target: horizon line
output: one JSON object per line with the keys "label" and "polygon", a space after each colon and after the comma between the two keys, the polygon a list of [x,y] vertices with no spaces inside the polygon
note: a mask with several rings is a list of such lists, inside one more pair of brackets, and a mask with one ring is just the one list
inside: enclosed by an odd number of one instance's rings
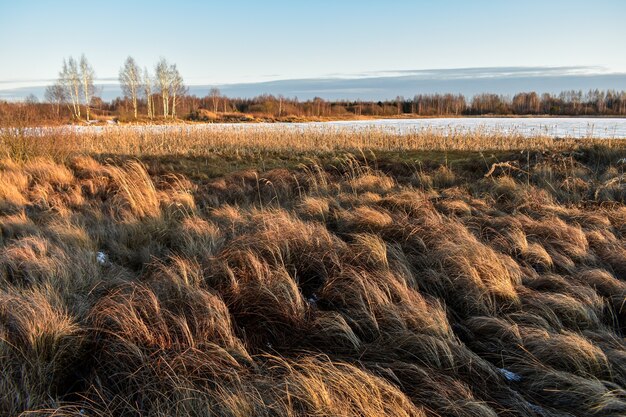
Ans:
{"label": "horizon line", "polygon": [[[382,79],[393,78],[413,78],[421,80],[451,80],[497,78],[536,77],[543,77],[550,76],[555,77],[609,75],[626,75],[626,71],[612,70],[604,66],[590,65],[577,65],[575,66],[507,66],[485,67],[467,67],[415,69],[382,70],[351,73],[333,73],[316,76],[291,77],[287,76],[261,76],[255,80],[240,80],[212,82],[206,77],[190,77],[185,84],[189,86],[232,86],[302,81],[306,82],[327,81]],[[45,87],[55,82],[58,78],[42,78],[40,79],[10,79],[0,80],[0,91],[10,91],[24,88]],[[111,76],[95,77],[95,83],[99,85],[119,85],[118,78]]]}

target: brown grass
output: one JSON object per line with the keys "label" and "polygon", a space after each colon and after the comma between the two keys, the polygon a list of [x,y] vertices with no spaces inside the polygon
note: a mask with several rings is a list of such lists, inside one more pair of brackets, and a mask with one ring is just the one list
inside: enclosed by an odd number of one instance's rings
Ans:
{"label": "brown grass", "polygon": [[[214,126],[214,129],[203,129],[192,125],[173,128],[161,132],[156,129],[143,129],[136,127],[103,127],[101,132],[77,132],[70,129],[53,128],[33,133],[26,130],[0,130],[0,158],[8,156],[18,160],[28,159],[35,155],[60,159],[76,153],[84,154],[131,155],[137,157],[177,155],[214,158],[216,154],[237,158],[249,158],[255,155],[287,151],[293,154],[332,152],[347,150],[359,153],[363,151],[404,151],[419,150],[442,151],[537,150],[571,150],[583,146],[599,145],[604,149],[624,148],[625,139],[575,139],[543,137],[527,137],[479,131],[469,134],[426,130],[400,134],[380,128],[372,128],[361,130],[339,130],[329,127],[309,128],[303,133],[295,129],[278,130],[270,128],[256,127],[252,129]],[[580,177],[585,180],[587,173],[579,167],[571,167],[560,175],[561,180],[571,182]],[[446,166],[434,174],[438,181],[445,183],[454,175]],[[610,182],[614,176],[603,181],[608,193],[615,191],[615,182]],[[537,165],[545,176],[552,172],[552,164]]]}
{"label": "brown grass", "polygon": [[[208,138],[200,151],[200,138],[190,134],[151,144],[144,136],[86,138],[65,154],[45,158],[24,138],[19,156],[10,149],[0,167],[0,415],[239,416],[618,416],[626,414],[626,212],[622,182],[621,147],[570,148],[547,152],[498,154],[508,162],[493,169],[480,154],[451,163],[433,160],[418,166],[407,160],[379,159],[366,152],[256,170],[236,170],[215,178],[187,175],[149,160],[106,159],[104,154],[157,155],[183,150],[224,161],[232,157],[239,139],[241,153],[256,152],[257,141],[268,140],[261,148],[283,149],[290,134],[243,139],[233,132]],[[375,136],[330,138],[323,135],[305,138],[295,148],[360,147],[362,141],[379,148],[428,146],[427,139],[411,138],[403,145]],[[485,146],[458,138],[459,150]]]}

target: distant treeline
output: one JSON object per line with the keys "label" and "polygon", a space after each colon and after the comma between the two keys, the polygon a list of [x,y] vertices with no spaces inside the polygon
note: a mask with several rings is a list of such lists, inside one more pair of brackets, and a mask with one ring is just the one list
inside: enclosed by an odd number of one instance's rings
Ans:
{"label": "distant treeline", "polygon": [[[570,116],[593,115],[626,115],[626,91],[607,91],[593,90],[585,93],[581,91],[568,91],[555,95],[546,93],[524,92],[511,96],[492,94],[481,94],[468,98],[460,94],[418,94],[412,98],[398,97],[394,100],[376,101],[329,101],[319,98],[299,102],[297,98],[285,98],[280,96],[264,95],[247,99],[223,97],[216,90],[204,97],[188,96],[183,99],[184,103],[181,107],[185,109],[185,113],[191,115],[200,109],[206,109],[214,113],[223,112],[234,112],[281,117],[289,116],[312,117],[373,116],[393,116],[407,114],[423,116],[498,115],[557,115]],[[112,104],[115,109],[122,109],[125,105],[125,99],[117,99]]]}
{"label": "distant treeline", "polygon": [[[556,95],[547,93],[523,92],[511,96],[492,94],[479,94],[469,98],[459,94],[418,94],[412,98],[398,97],[394,100],[376,101],[330,101],[319,98],[301,101],[297,99],[271,95],[263,95],[252,98],[234,98],[223,96],[218,89],[212,89],[205,97],[184,94],[177,97],[176,112],[169,111],[169,117],[199,121],[215,121],[226,118],[230,120],[252,116],[259,118],[278,119],[299,118],[303,119],[346,118],[362,116],[378,116],[383,117],[408,115],[427,116],[516,115],[593,116],[626,116],[626,91],[566,91]],[[4,125],[48,123],[53,124],[80,120],[76,105],[69,100],[41,101],[32,96],[21,102],[0,102],[0,123]],[[122,121],[161,119],[167,117],[163,107],[168,102],[156,91],[149,97],[137,97],[134,103],[131,97],[120,97],[106,103],[96,95],[91,97],[89,106],[81,105],[85,108],[84,115],[88,107],[94,117],[116,118]]]}

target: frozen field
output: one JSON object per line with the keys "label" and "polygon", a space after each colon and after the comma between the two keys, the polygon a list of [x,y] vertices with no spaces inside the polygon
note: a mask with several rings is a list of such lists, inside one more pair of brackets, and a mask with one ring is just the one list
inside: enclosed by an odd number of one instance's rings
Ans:
{"label": "frozen field", "polygon": [[386,119],[367,121],[327,122],[327,124],[344,128],[350,128],[355,129],[372,127],[386,129],[400,133],[413,131],[430,130],[440,132],[468,133],[472,132],[517,134],[529,137],[543,136],[583,138],[587,137],[604,138],[626,138],[626,119],[622,118],[434,118],[432,119]]}
{"label": "frozen field", "polygon": [[86,133],[101,133],[113,130],[126,130],[160,132],[195,132],[203,130],[241,130],[252,129],[268,131],[289,129],[307,131],[311,130],[364,131],[376,130],[396,134],[425,133],[429,132],[443,134],[462,134],[475,132],[485,134],[507,134],[527,137],[580,138],[626,138],[626,118],[431,118],[420,119],[386,119],[351,121],[292,123],[214,123],[181,125],[119,126],[74,126],[47,128],[31,128],[29,133],[41,133],[59,129],[68,129]]}

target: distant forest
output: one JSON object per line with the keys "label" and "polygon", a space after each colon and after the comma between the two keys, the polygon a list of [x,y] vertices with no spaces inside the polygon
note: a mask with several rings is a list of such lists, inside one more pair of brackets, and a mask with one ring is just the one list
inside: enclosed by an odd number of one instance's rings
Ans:
{"label": "distant forest", "polygon": [[[204,97],[185,95],[178,98],[177,113],[179,119],[198,121],[245,120],[251,117],[263,119],[289,120],[290,118],[305,119],[349,118],[361,116],[373,116],[388,117],[408,115],[423,116],[519,115],[590,116],[626,116],[626,91],[568,91],[557,94],[518,93],[514,97],[492,94],[480,94],[469,99],[462,95],[446,94],[419,94],[409,99],[399,96],[395,100],[375,101],[327,101],[321,98],[303,101],[293,98],[269,95],[263,95],[252,98],[235,98],[222,96],[216,88]],[[44,101],[40,102],[34,97],[29,97],[23,102],[0,102],[0,123],[4,125],[46,123],[57,124],[80,120],[75,114],[70,103]],[[90,101],[90,109],[93,117],[115,118],[121,121],[135,121],[131,98],[118,98],[106,103],[95,95]],[[151,99],[151,110],[148,116],[148,101],[144,98],[137,99],[138,120],[163,119],[163,99],[156,92]]]}
{"label": "distant forest", "polygon": [[[280,120],[303,120],[348,119],[363,116],[383,117],[412,116],[533,115],[573,116],[626,116],[626,91],[566,91],[557,95],[526,92],[510,96],[491,94],[478,94],[469,99],[462,95],[448,94],[419,94],[411,98],[398,97],[394,100],[377,101],[329,101],[319,98],[304,101],[280,96],[263,95],[252,98],[235,98],[223,96],[217,89],[212,89],[205,97],[184,94],[178,97],[175,114],[164,115],[163,105],[164,101],[158,92],[153,94],[149,101],[144,98],[136,98],[137,117],[130,97],[122,97],[106,102],[94,95],[90,100],[90,106],[80,105],[85,109],[82,114],[88,109],[94,119],[115,119],[123,122],[173,119],[209,122],[213,121]],[[77,113],[70,102],[46,100],[41,102],[33,96],[22,102],[12,102],[0,101],[0,125],[28,124],[58,124],[84,120]]]}

